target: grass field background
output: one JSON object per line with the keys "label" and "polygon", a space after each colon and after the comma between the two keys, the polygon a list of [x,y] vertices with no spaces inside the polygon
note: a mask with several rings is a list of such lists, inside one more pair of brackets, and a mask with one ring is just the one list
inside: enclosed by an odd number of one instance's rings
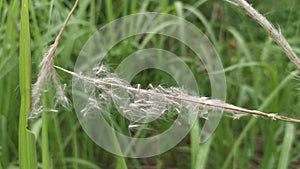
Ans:
{"label": "grass field background", "polygon": [[[278,46],[271,39],[263,29],[236,6],[224,1],[211,0],[207,1],[189,0],[182,1],[162,0],[147,0],[143,1],[131,0],[81,0],[66,29],[58,49],[55,64],[67,69],[72,70],[81,49],[87,40],[97,29],[113,20],[126,15],[140,12],[151,11],[167,13],[183,17],[195,25],[206,34],[216,48],[226,71],[227,91],[227,102],[239,106],[251,109],[256,109],[300,119],[299,77],[289,75],[295,68]],[[39,168],[71,169],[128,168],[150,169],[155,168],[169,169],[182,168],[221,168],[226,169],[237,168],[286,169],[284,168],[300,169],[300,145],[298,141],[300,137],[299,125],[280,121],[251,117],[244,117],[238,120],[224,115],[212,138],[204,144],[199,144],[199,128],[195,127],[186,138],[170,151],[154,157],[141,159],[132,159],[115,156],[97,146],[85,133],[80,126],[74,111],[58,108],[60,113],[48,113],[42,117],[28,121],[30,129],[35,133],[37,158]],[[74,2],[72,1],[54,0],[29,1],[29,18],[30,44],[25,41],[19,42],[21,29],[21,2],[17,0],[0,0],[0,136],[0,169],[12,169],[19,168],[19,146],[26,143],[18,143],[21,96],[21,90],[19,76],[24,67],[20,65],[31,68],[31,76],[24,77],[32,83],[36,81],[39,70],[39,66],[44,54],[53,42]],[[248,1],[273,23],[287,39],[298,55],[300,55],[300,10],[299,12],[300,0],[269,0],[267,1]],[[210,87],[207,83],[207,76],[199,60],[195,57],[187,57],[187,51],[181,50],[181,57],[189,66],[198,80],[201,94],[205,96],[210,96]],[[161,72],[153,70],[141,72],[134,80],[134,84],[140,83],[144,88],[148,83],[173,85],[172,78]],[[133,41],[129,39],[125,43],[117,46],[112,50],[106,62],[114,68],[121,60],[136,50],[138,44],[127,45]],[[171,42],[165,41],[163,37],[158,36],[153,38],[145,48],[154,46],[163,49],[169,46]],[[67,83],[67,93],[71,101],[71,76],[62,72],[58,71],[62,83]],[[51,106],[55,103],[54,96],[50,92],[43,100],[44,104]],[[20,55],[28,50],[31,54],[31,65],[22,60]],[[126,126],[120,125],[120,131],[127,131]],[[174,46],[171,50],[180,51],[180,46]],[[154,124],[164,128],[170,124]],[[122,117],[116,115],[112,118],[119,121]],[[199,119],[200,128],[203,121]]]}

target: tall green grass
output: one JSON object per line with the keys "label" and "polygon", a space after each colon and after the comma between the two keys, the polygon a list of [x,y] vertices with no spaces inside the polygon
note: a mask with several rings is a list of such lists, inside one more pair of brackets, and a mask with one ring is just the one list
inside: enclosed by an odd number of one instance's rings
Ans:
{"label": "tall green grass", "polygon": [[[0,62],[0,85],[1,91],[0,98],[1,102],[0,107],[0,128],[1,132],[0,139],[0,149],[1,154],[0,161],[4,168],[8,166],[11,161],[13,160],[11,151],[12,145],[9,143],[11,138],[16,138],[17,132],[16,128],[9,127],[9,122],[13,121],[17,119],[17,114],[11,113],[9,112],[17,112],[19,108],[12,105],[16,104],[15,100],[17,94],[10,91],[14,90],[17,86],[18,80],[18,72],[13,70],[17,69],[18,63],[17,57],[18,53],[18,43],[18,38],[16,33],[18,29],[17,27],[18,13],[14,12],[19,10],[17,1],[13,1],[9,4],[1,2],[1,29],[1,35]],[[17,122],[12,124],[13,125],[18,126]],[[5,94],[4,91],[9,91]]]}
{"label": "tall green grass", "polygon": [[[145,168],[149,167],[158,168],[259,168],[299,168],[300,157],[299,152],[300,145],[297,141],[299,125],[251,117],[245,117],[238,120],[234,120],[225,116],[211,139],[204,144],[199,144],[199,131],[203,122],[200,118],[187,137],[171,150],[161,155],[143,159],[133,159],[117,157],[102,149],[92,142],[82,129],[79,124],[74,111],[59,109],[59,113],[46,113],[41,117],[43,124],[40,119],[27,120],[27,114],[30,109],[30,86],[36,79],[43,53],[47,51],[49,46],[54,40],[74,1],[67,2],[62,0],[22,1],[0,1],[0,134],[0,169],[22,167],[26,169],[37,168],[37,164],[43,168],[60,168],[64,169],[73,168]],[[252,109],[258,109],[266,111],[299,118],[300,101],[298,88],[300,80],[289,74],[295,70],[280,49],[256,23],[235,6],[223,1],[200,1],[196,0],[184,1],[138,1],[134,0],[118,1],[111,1],[83,0],[78,6],[67,27],[57,51],[56,64],[67,69],[72,70],[75,61],[85,41],[101,26],[115,19],[125,15],[142,11],[160,11],[184,17],[205,32],[215,46],[222,60],[226,71],[227,89],[227,102]],[[295,7],[300,5],[297,0],[279,1],[271,0],[271,2],[253,2],[253,6],[257,8],[278,27],[296,49],[297,54],[300,54],[299,45],[300,12]],[[114,48],[107,62],[113,67],[124,57],[142,47],[155,47],[177,51],[181,50],[181,56],[190,67],[196,76],[200,89],[201,94],[209,96],[210,87],[205,79],[207,76],[200,61],[179,47],[169,45],[165,37],[157,36],[150,40],[142,46],[130,45],[135,39],[128,39],[128,43],[121,44]],[[171,81],[157,71],[142,72],[136,77],[134,82],[144,84],[151,82],[158,84],[162,82],[168,85]],[[71,76],[58,71],[62,81],[71,89]],[[54,103],[50,94],[45,100],[45,104],[50,105]],[[123,131],[129,131],[124,126],[125,122],[115,127]],[[35,138],[28,129],[34,130]],[[122,117],[118,120],[114,125],[121,121]],[[169,126],[161,125],[161,129]]]}
{"label": "tall green grass", "polygon": [[19,72],[20,70],[19,77],[20,75],[19,81],[20,87],[21,103],[20,108],[19,131],[19,157],[20,169],[37,168],[37,163],[36,148],[35,137],[33,133],[28,129],[28,114],[31,110],[31,52],[30,39],[29,16],[29,0],[24,0],[26,1],[22,1],[21,8],[21,22],[20,41]]}

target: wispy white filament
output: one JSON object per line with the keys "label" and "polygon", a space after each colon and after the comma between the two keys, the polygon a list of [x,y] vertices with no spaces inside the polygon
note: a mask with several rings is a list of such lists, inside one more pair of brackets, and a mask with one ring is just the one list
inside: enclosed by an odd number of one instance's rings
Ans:
{"label": "wispy white filament", "polygon": [[29,111],[29,117],[27,118],[33,118],[37,117],[44,111],[52,111],[56,112],[58,110],[49,109],[45,108],[42,103],[41,101],[41,97],[43,93],[47,91],[51,85],[54,85],[56,93],[56,103],[54,104],[61,104],[64,108],[69,108],[69,103],[68,99],[65,95],[64,93],[64,89],[61,85],[60,83],[54,67],[54,61],[56,54],[56,50],[68,22],[71,16],[78,4],[79,0],[76,0],[76,1],[73,7],[69,13],[60,31],[53,44],[54,45],[51,45],[49,50],[45,54],[42,61],[40,65],[41,69],[38,78],[36,82],[33,86],[32,93],[32,109],[30,113]]}
{"label": "wispy white filament", "polygon": [[[175,87],[165,88],[161,86],[154,87],[150,84],[148,89],[134,88],[128,82],[121,79],[115,74],[109,72],[107,67],[103,65],[94,69],[98,77],[99,78],[94,78],[75,73],[57,66],[55,67],[75,77],[92,84],[100,90],[101,90],[101,94],[99,95],[104,101],[110,98],[114,100],[120,107],[118,108],[124,113],[132,113],[128,115],[138,122],[142,122],[149,119],[158,117],[165,112],[169,112],[175,110],[178,110],[178,114],[190,109],[199,110],[198,114],[204,118],[208,110],[218,110],[227,112],[233,115],[234,118],[237,119],[243,116],[248,115],[259,116],[275,120],[282,120],[300,123],[300,120],[290,118],[274,114],[270,114],[255,110],[251,110],[228,104],[221,100],[215,99],[210,99],[206,97],[192,96],[190,95],[182,88]],[[88,115],[89,105],[95,105],[95,103],[91,102],[82,111],[83,114]],[[124,92],[130,99],[124,100]],[[100,107],[101,109],[107,107],[107,105],[99,103],[104,107]],[[199,107],[201,109],[195,109],[195,107]]]}

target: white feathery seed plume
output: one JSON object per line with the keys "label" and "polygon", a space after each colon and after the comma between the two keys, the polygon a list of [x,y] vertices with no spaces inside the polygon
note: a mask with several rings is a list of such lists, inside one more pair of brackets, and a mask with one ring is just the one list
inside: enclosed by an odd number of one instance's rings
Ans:
{"label": "white feathery seed plume", "polygon": [[[155,87],[149,86],[149,89],[145,89],[137,88],[132,87],[129,82],[119,78],[116,74],[109,72],[106,66],[103,65],[94,69],[99,78],[94,78],[82,75],[65,69],[55,65],[55,68],[59,69],[73,76],[91,84],[98,88],[101,92],[98,97],[106,98],[103,100],[107,100],[109,98],[117,100],[117,101],[122,99],[122,96],[118,96],[117,88],[122,89],[128,93],[131,97],[130,103],[126,103],[127,107],[120,107],[123,112],[128,112],[132,113],[131,116],[135,116],[147,118],[152,115],[157,116],[161,115],[165,111],[170,109],[175,110],[178,108],[178,110],[187,109],[198,106],[201,110],[219,110],[227,112],[232,114],[235,119],[239,119],[240,117],[248,115],[259,116],[267,118],[274,120],[280,120],[292,122],[300,123],[300,120],[287,117],[275,114],[271,114],[255,110],[251,110],[235,106],[231,104],[225,103],[224,101],[216,99],[210,99],[206,97],[192,96],[187,93],[183,88],[179,88],[175,87],[165,88],[161,86]],[[87,104],[87,106],[81,112],[86,115],[91,107],[88,106],[95,106],[94,100],[89,100],[93,102]],[[98,110],[105,109],[105,104],[102,108],[102,106],[97,108]],[[204,117],[205,114],[201,114],[201,112],[207,112],[205,111],[201,111],[199,115],[200,117]],[[140,112],[146,116],[141,116]]]}
{"label": "white feathery seed plume", "polygon": [[50,109],[46,110],[43,106],[41,102],[41,98],[42,94],[43,93],[47,91],[51,85],[54,85],[56,92],[56,104],[60,104],[64,107],[67,108],[69,107],[69,103],[68,99],[65,95],[64,93],[64,89],[61,85],[59,81],[59,79],[54,68],[54,62],[58,45],[62,37],[64,31],[71,16],[78,4],[79,0],[76,0],[76,1],[73,7],[69,13],[60,31],[53,44],[48,51],[44,56],[42,61],[40,65],[41,69],[36,82],[33,86],[32,93],[32,110],[29,114],[29,118],[33,118],[37,117],[44,111],[55,111],[57,110]]}
{"label": "white feathery seed plume", "polygon": [[[92,84],[101,91],[98,97],[100,98],[100,104],[97,100],[89,99],[89,102],[81,111],[83,115],[88,115],[89,109],[96,109],[102,111],[106,108],[109,103],[108,99],[114,99],[114,103],[119,103],[119,109],[124,113],[130,113],[129,117],[133,118],[135,121],[140,122],[149,119],[153,119],[171,110],[179,111],[178,113],[185,109],[189,109],[195,107],[199,107],[201,111],[199,115],[205,118],[205,110],[219,110],[231,113],[235,119],[247,115],[259,116],[275,120],[279,120],[300,123],[300,120],[287,117],[275,114],[270,114],[255,110],[250,110],[232,105],[216,99],[210,99],[206,97],[191,96],[182,88],[173,87],[167,88],[161,87],[163,86],[154,87],[150,85],[148,89],[135,88],[131,86],[129,82],[119,78],[116,74],[110,73],[108,67],[104,66],[96,67],[94,70],[97,78],[94,78],[75,73],[54,65],[55,53],[60,40],[67,24],[79,1],[77,0],[69,13],[54,43],[45,55],[41,65],[41,70],[39,74],[37,82],[33,86],[32,96],[33,100],[32,112],[29,114],[29,118],[37,117],[45,110],[41,103],[41,96],[44,91],[47,91],[49,84],[54,84],[56,91],[56,101],[66,107],[67,107],[69,102],[59,81],[55,68],[59,69],[75,77]],[[250,5],[244,0],[234,0],[240,7],[246,10],[251,17],[252,17],[267,30],[270,35],[283,49],[289,58],[296,66],[299,71],[300,69],[300,61],[286,40],[269,22]],[[124,92],[131,98],[124,101],[123,96]],[[49,110],[53,112],[58,110]]]}

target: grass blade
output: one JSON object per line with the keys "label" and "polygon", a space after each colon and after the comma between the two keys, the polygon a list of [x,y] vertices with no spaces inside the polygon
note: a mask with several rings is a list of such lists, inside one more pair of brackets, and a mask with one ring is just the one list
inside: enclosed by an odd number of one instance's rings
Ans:
{"label": "grass blade", "polygon": [[114,20],[114,17],[115,19],[113,12],[114,14],[113,9],[113,4],[112,0],[105,0],[106,10],[106,12],[107,18],[109,22]]}
{"label": "grass blade", "polygon": [[213,139],[213,136],[206,141],[206,142],[201,145],[200,146],[199,150],[197,154],[197,157],[195,166],[197,166],[194,168],[199,169],[204,169],[206,165],[207,159],[208,161],[208,156],[210,149],[211,144]]}
{"label": "grass blade", "polygon": [[0,163],[0,167],[1,169],[1,164],[4,164],[2,165],[7,166],[9,162],[9,156],[7,138],[8,138],[7,127],[7,121],[5,117],[1,114],[0,115],[0,133],[1,131],[0,140],[0,156],[1,158]]}
{"label": "grass blade", "polygon": [[204,169],[207,161],[211,143],[212,143],[213,138],[212,137],[202,144],[200,144],[200,129],[199,122],[198,118],[195,122],[193,127],[191,131],[191,168],[194,169]]}
{"label": "grass blade", "polygon": [[33,169],[37,168],[37,161],[36,154],[35,139],[34,135],[31,131],[27,130],[27,118],[31,108],[31,59],[30,42],[29,19],[29,0],[22,0],[21,14],[20,49],[20,58],[19,67],[20,77],[19,75],[20,81],[21,105],[20,111],[19,128],[19,151],[20,169]]}
{"label": "grass blade", "polygon": [[288,168],[289,160],[289,155],[292,145],[294,139],[295,131],[295,127],[294,125],[290,123],[286,123],[286,127],[285,134],[283,142],[281,149],[281,152],[279,160],[278,169],[286,169]]}
{"label": "grass blade", "polygon": [[48,129],[48,121],[49,121],[47,112],[42,114],[42,163],[43,169],[50,169],[50,159],[49,146]]}
{"label": "grass blade", "polygon": [[200,149],[200,143],[199,145],[200,137],[200,130],[199,123],[198,119],[197,119],[194,124],[194,125],[191,130],[190,136],[191,142],[191,168],[194,169],[199,168],[197,167],[196,167],[198,152]]}

